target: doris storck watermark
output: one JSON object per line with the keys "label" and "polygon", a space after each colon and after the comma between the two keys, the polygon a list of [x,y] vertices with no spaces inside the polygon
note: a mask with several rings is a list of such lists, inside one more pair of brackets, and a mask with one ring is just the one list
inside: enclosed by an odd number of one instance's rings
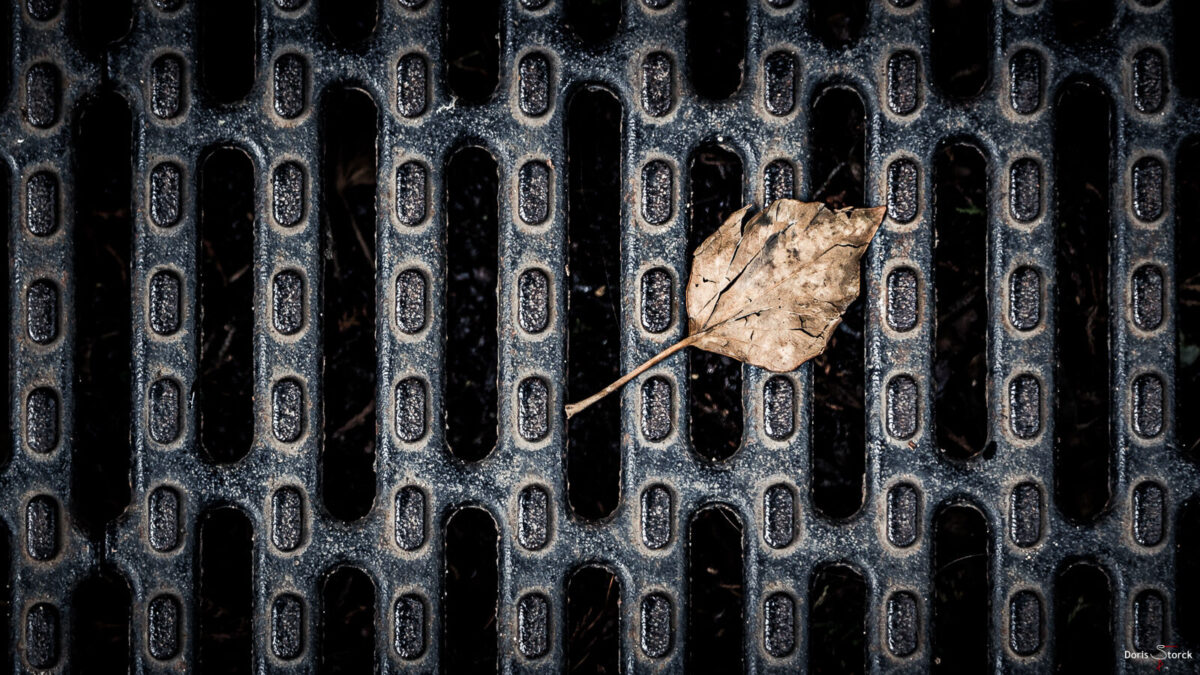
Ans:
{"label": "doris storck watermark", "polygon": [[1182,650],[1176,645],[1157,645],[1154,651],[1124,651],[1124,658],[1128,660],[1147,661],[1155,662],[1156,670],[1163,670],[1165,664],[1181,661],[1191,662],[1194,654],[1189,650]]}

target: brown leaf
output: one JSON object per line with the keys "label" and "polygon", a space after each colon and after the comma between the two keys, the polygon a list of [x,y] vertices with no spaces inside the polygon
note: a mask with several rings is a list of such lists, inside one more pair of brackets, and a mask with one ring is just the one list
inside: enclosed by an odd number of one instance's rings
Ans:
{"label": "brown leaf", "polygon": [[859,260],[883,219],[884,208],[831,210],[821,204],[781,199],[751,218],[747,207],[734,214],[695,250],[686,303],[692,345],[775,371],[790,371],[822,352],[847,307],[859,294]]}
{"label": "brown leaf", "polygon": [[830,209],[823,204],[780,199],[760,213],[751,215],[749,205],[737,212],[695,250],[687,291],[688,337],[667,348],[598,393],[566,408],[568,418],[620,387],[671,354],[691,345],[775,371],[789,371],[823,352],[844,311],[859,294],[860,260],[882,221],[886,207]]}

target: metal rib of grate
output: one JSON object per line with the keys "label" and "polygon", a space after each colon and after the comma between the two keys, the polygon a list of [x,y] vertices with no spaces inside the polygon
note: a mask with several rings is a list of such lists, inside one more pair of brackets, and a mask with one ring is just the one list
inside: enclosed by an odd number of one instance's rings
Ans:
{"label": "metal rib of grate", "polygon": [[[0,478],[4,519],[12,541],[11,668],[69,671],[73,587],[101,564],[116,566],[132,588],[130,655],[138,672],[175,672],[198,658],[198,522],[212,508],[232,504],[253,524],[253,657],[255,670],[310,671],[319,657],[321,581],[338,564],[362,568],[375,586],[375,662],[381,670],[428,670],[444,658],[442,598],[445,522],[459,505],[482,505],[499,529],[499,656],[502,670],[560,672],[565,664],[565,578],[583,562],[605,564],[621,582],[620,658],[624,671],[681,670],[687,658],[687,523],[707,503],[728,504],[744,528],[744,667],[751,671],[796,671],[809,659],[809,579],[827,562],[847,563],[865,576],[867,667],[873,671],[922,673],[931,667],[931,534],[939,505],[965,500],[985,515],[990,566],[988,665],[1007,672],[1045,672],[1054,662],[1054,577],[1063,564],[1082,555],[1100,564],[1112,581],[1112,661],[1144,643],[1134,618],[1154,611],[1161,641],[1175,642],[1175,514],[1200,483],[1175,438],[1176,313],[1173,300],[1175,216],[1170,169],[1183,141],[1200,129],[1197,105],[1167,86],[1171,3],[1118,2],[1112,40],[1080,48],[1059,41],[1045,2],[994,2],[987,86],[973,101],[951,100],[930,84],[928,2],[871,1],[862,38],[835,51],[807,31],[806,2],[748,1],[744,82],[726,102],[698,98],[687,76],[685,1],[626,0],[617,36],[600,48],[583,49],[562,27],[560,3],[510,0],[501,9],[500,86],[486,105],[459,104],[446,88],[439,2],[380,2],[378,30],[363,47],[347,51],[322,42],[315,1],[258,2],[254,87],[241,103],[210,102],[197,86],[196,3],[147,0],[136,5],[133,31],[100,61],[75,44],[64,12],[14,11],[3,155],[10,168],[11,459]],[[586,523],[570,513],[563,465],[566,302],[565,102],[584,82],[606,86],[621,103],[621,366],[630,369],[685,332],[680,302],[688,266],[689,159],[700,143],[717,142],[742,158],[745,202],[811,194],[809,102],[830,82],[856,90],[867,110],[865,201],[889,206],[889,215],[866,259],[865,364],[866,483],[863,508],[836,522],[818,515],[810,498],[812,366],[777,377],[754,367],[743,368],[744,438],[732,460],[713,466],[690,453],[688,360],[676,355],[646,375],[667,386],[668,416],[646,422],[640,383],[622,391],[621,502],[611,519]],[[131,503],[99,546],[70,523],[75,307],[90,300],[74,284],[71,208],[44,213],[46,188],[23,187],[45,171],[57,177],[58,204],[70,205],[82,176],[72,176],[72,115],[101,82],[112,82],[134,115],[131,395]],[[1054,504],[1056,151],[1051,103],[1063,83],[1084,74],[1114,98],[1110,264],[1112,498],[1094,524],[1074,524]],[[319,499],[323,420],[321,103],[326,90],[343,82],[364,89],[379,107],[376,214],[376,498],[367,516],[348,525],[330,516]],[[935,324],[932,158],[944,141],[960,137],[979,145],[987,164],[988,421],[995,451],[967,465],[944,460],[935,445],[932,352]],[[241,462],[217,466],[203,458],[195,401],[200,327],[197,175],[206,150],[227,144],[245,150],[254,167],[253,445]],[[484,146],[498,165],[498,442],[484,461],[465,465],[446,452],[443,405],[446,269],[445,165],[453,151],[468,143]],[[666,269],[673,310],[662,333],[643,327],[643,273]],[[1142,323],[1137,268],[1157,269],[1161,320]],[[544,292],[520,288],[530,269],[545,275]],[[1161,598],[1149,610],[1134,603],[1146,590]]]}

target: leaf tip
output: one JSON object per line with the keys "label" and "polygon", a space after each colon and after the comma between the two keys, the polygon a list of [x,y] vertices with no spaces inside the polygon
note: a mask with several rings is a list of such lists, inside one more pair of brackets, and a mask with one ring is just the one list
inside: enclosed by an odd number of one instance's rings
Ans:
{"label": "leaf tip", "polygon": [[871,230],[872,234],[880,227],[886,216],[887,210],[887,206],[878,206],[874,207],[869,207],[854,209],[854,211],[862,213],[871,225]]}
{"label": "leaf tip", "polygon": [[838,211],[847,216],[857,232],[856,240],[860,236],[862,245],[869,244],[877,232],[885,218],[887,210],[887,206],[879,206],[875,207],[852,207]]}

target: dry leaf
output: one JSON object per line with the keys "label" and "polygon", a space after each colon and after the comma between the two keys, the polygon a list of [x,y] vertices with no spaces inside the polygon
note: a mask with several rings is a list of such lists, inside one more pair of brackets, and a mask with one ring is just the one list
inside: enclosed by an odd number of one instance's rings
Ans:
{"label": "dry leaf", "polygon": [[687,291],[688,337],[672,345],[594,396],[566,407],[568,418],[620,387],[671,354],[691,345],[775,371],[789,371],[823,352],[845,309],[859,296],[859,261],[884,218],[885,207],[831,210],[822,204],[785,199],[752,216],[748,206],[737,212],[695,250]]}
{"label": "dry leaf", "polygon": [[751,218],[746,208],[736,213],[696,249],[687,291],[688,330],[695,346],[775,371],[789,371],[822,352],[848,305],[859,295],[859,260],[881,222],[883,208],[830,210],[821,204],[782,199]]}

